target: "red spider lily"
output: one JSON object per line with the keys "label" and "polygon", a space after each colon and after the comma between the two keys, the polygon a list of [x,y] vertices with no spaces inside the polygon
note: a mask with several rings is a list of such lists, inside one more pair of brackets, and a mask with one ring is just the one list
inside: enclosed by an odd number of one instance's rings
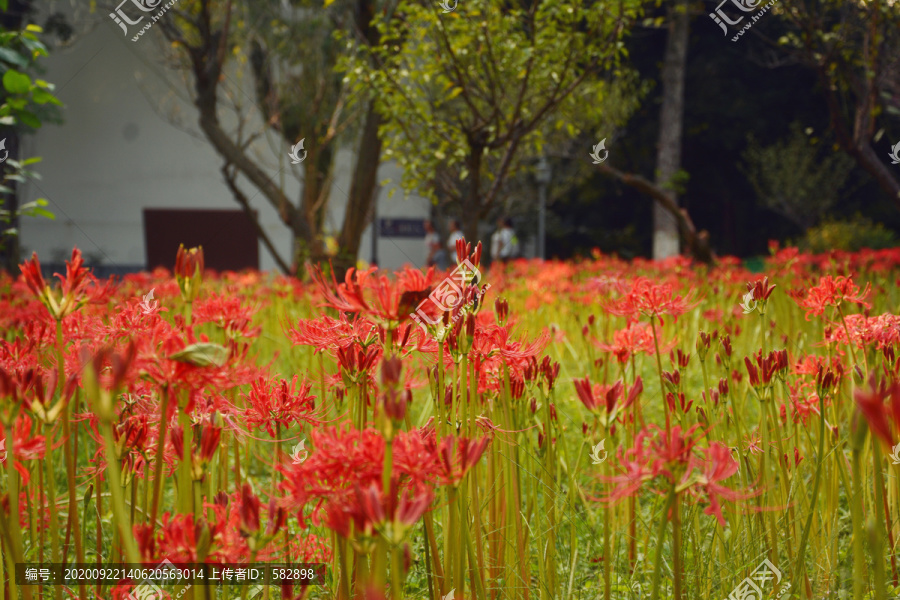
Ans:
{"label": "red spider lily", "polygon": [[827,275],[820,277],[818,285],[809,288],[805,298],[795,298],[801,308],[806,309],[806,319],[813,315],[817,316],[823,314],[826,307],[831,306],[839,307],[843,301],[858,304],[867,308],[872,308],[866,299],[870,291],[869,283],[861,294],[858,286],[853,283],[851,278],[842,276],[834,277]]}
{"label": "red spider lily", "polygon": [[341,348],[345,349],[355,345],[363,348],[367,348],[378,341],[378,327],[371,321],[362,317],[356,317],[351,321],[343,311],[338,320],[325,315],[317,319],[301,319],[294,328],[290,329],[290,336],[294,345],[306,345],[315,347],[315,353],[327,350],[334,355],[337,349]]}
{"label": "red spider lily", "polygon": [[668,283],[656,284],[644,277],[638,277],[633,280],[631,290],[616,301],[608,304],[605,309],[612,314],[627,317],[630,323],[638,320],[639,315],[658,318],[661,324],[664,324],[663,315],[672,315],[676,322],[679,315],[683,314],[698,304],[676,294],[673,285]]}
{"label": "red spider lily", "polygon": [[397,280],[392,282],[386,275],[376,275],[377,267],[373,267],[365,271],[357,271],[352,268],[347,271],[344,283],[337,284],[332,273],[333,291],[326,281],[320,267],[307,267],[310,274],[316,283],[324,298],[327,305],[344,312],[359,313],[389,329],[410,318],[410,296],[404,294],[425,292],[426,297],[434,277],[434,269],[430,268],[426,275],[416,269],[407,269],[397,274]]}
{"label": "red spider lily", "polygon": [[379,485],[373,482],[364,488],[357,484],[351,502],[346,497],[342,502],[333,503],[327,510],[329,527],[345,538],[350,537],[350,524],[355,525],[355,531],[370,536],[377,533],[383,536],[392,544],[401,544],[409,530],[428,509],[433,499],[433,494],[429,488],[421,488],[415,493],[399,493],[396,486],[392,485],[391,500],[385,497]]}
{"label": "red spider lily", "polygon": [[[879,384],[873,375],[870,379],[867,387],[855,389],[854,396],[856,403],[867,422],[874,435],[880,438],[888,445],[894,445],[894,436],[889,421],[892,420],[895,429],[900,428],[900,382],[883,380]],[[884,401],[890,398],[890,413]]]}
{"label": "red spider lily", "polygon": [[[652,331],[649,325],[645,323],[631,323],[623,329],[617,330],[613,335],[613,343],[609,344],[600,343],[596,345],[601,349],[611,353],[616,357],[618,363],[624,365],[635,355],[642,352],[649,355],[655,354],[655,348]],[[662,352],[667,350],[662,343],[660,350]]]}
{"label": "red spider lily", "polygon": [[720,483],[737,472],[738,466],[727,447],[716,442],[705,448],[700,448],[693,434],[700,427],[696,425],[685,432],[676,424],[668,433],[653,425],[638,433],[633,447],[620,454],[620,462],[625,472],[606,479],[616,485],[605,500],[614,501],[635,494],[647,484],[661,477],[661,486],[650,485],[650,490],[661,495],[675,489],[677,494],[685,494],[710,503],[704,513],[715,516],[724,527],[720,499],[734,501],[748,496],[725,487]]}
{"label": "red spider lily", "polygon": [[574,381],[577,393],[579,398],[588,410],[599,415],[601,407],[606,409],[602,419],[605,426],[609,426],[620,412],[630,406],[643,391],[643,381],[639,375],[628,393],[624,403],[618,406],[618,402],[622,397],[625,388],[621,380],[610,386],[605,386],[598,384],[592,387],[589,378]]}
{"label": "red spider lily", "polygon": [[188,303],[192,303],[197,296],[202,282],[205,264],[202,246],[186,250],[181,243],[177,252],[174,272],[183,300]]}
{"label": "red spider lily", "polygon": [[230,338],[235,338],[239,337],[250,338],[258,336],[261,330],[261,326],[251,327],[252,320],[256,309],[250,306],[244,306],[241,297],[226,297],[212,294],[208,298],[195,304],[192,313],[192,323],[197,326],[207,323],[213,323],[225,331],[226,335]]}
{"label": "red spider lily", "polygon": [[[32,420],[24,413],[17,418],[13,428],[12,452],[14,459],[13,465],[21,476],[23,482],[26,486],[30,480],[30,471],[22,461],[29,460],[43,460],[46,448],[44,436],[32,432]],[[0,428],[0,464],[5,465],[8,457],[6,432],[5,428]]]}
{"label": "red spider lily", "polygon": [[759,279],[754,282],[749,282],[746,284],[749,292],[752,292],[752,298],[757,302],[761,303],[762,308],[761,312],[764,312],[765,305],[777,285],[769,285],[769,281],[767,275],[761,279]]}
{"label": "red spider lily", "polygon": [[[846,328],[836,323],[830,332],[826,331],[825,341],[831,343],[848,343],[852,342],[859,348],[873,347],[879,349],[883,349],[900,345],[900,315],[884,314],[874,317],[868,317],[858,314],[852,314],[845,317]],[[849,331],[850,339],[846,338]]]}
{"label": "red spider lily", "polygon": [[94,280],[88,269],[84,268],[84,261],[80,251],[75,247],[70,260],[66,262],[66,276],[55,274],[61,281],[61,287],[58,296],[43,279],[37,254],[33,253],[31,260],[20,265],[21,272],[29,288],[45,306],[50,314],[55,320],[60,321],[80,308],[88,302],[87,287]]}
{"label": "red spider lily", "polygon": [[747,369],[750,381],[752,387],[757,388],[766,387],[770,385],[773,378],[776,374],[783,379],[788,367],[788,360],[786,350],[774,351],[769,353],[766,357],[762,357],[762,351],[760,350],[754,355],[755,365],[751,362],[749,357],[745,357],[745,365]]}
{"label": "red spider lily", "polygon": [[76,388],[76,374],[71,375],[65,384],[63,394],[54,405],[49,406],[57,387],[57,370],[53,369],[49,374],[49,378],[45,386],[43,374],[37,369],[28,369],[22,375],[21,387],[22,394],[25,404],[42,423],[53,424],[57,419],[73,394]]}
{"label": "red spider lily", "polygon": [[688,490],[690,495],[707,501],[709,506],[704,510],[704,514],[715,516],[722,528],[726,525],[722,512],[721,499],[733,502],[750,497],[746,494],[741,493],[721,485],[721,482],[729,478],[738,471],[738,464],[731,455],[730,450],[724,445],[714,441],[708,448],[703,449],[704,456],[700,463],[704,469],[699,473],[695,474],[693,484]]}
{"label": "red spider lily", "polygon": [[[480,459],[491,440],[488,436],[477,440],[472,440],[462,437],[455,439],[451,437],[443,437],[437,449],[439,470],[438,475],[445,485],[456,486],[461,482],[466,473],[474,467]],[[430,437],[425,446],[433,447],[433,443]]]}
{"label": "red spider lily", "polygon": [[243,413],[251,429],[264,427],[271,437],[276,435],[275,424],[285,427],[304,423],[316,425],[321,422],[316,418],[315,405],[316,396],[310,394],[311,384],[303,381],[299,383],[296,374],[289,383],[284,379],[270,382],[260,376],[251,386],[251,390],[247,397],[249,405]]}
{"label": "red spider lily", "polygon": [[804,425],[808,423],[811,416],[820,414],[819,407],[820,399],[819,395],[814,391],[809,393],[809,388],[813,386],[811,383],[798,382],[794,385],[788,384],[790,391],[790,399],[793,410],[793,422],[796,423],[802,422]]}

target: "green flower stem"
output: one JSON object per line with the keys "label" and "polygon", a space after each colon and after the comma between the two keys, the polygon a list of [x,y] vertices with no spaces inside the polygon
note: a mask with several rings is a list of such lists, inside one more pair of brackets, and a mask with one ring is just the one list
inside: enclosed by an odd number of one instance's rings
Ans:
{"label": "green flower stem", "polygon": [[799,589],[800,578],[805,571],[806,564],[805,557],[806,546],[811,528],[813,519],[816,512],[817,501],[821,480],[822,465],[824,460],[825,422],[824,399],[820,397],[819,401],[820,417],[820,424],[818,432],[819,436],[816,468],[813,483],[813,488],[808,517],[802,535],[797,557],[797,563],[794,569],[794,578],[792,588]]}
{"label": "green flower stem", "polygon": [[104,442],[106,457],[107,473],[111,494],[113,511],[120,537],[125,550],[127,562],[132,563],[141,563],[140,556],[132,530],[128,525],[129,521],[123,496],[123,491],[114,437],[111,422],[101,422],[100,427]]}
{"label": "green flower stem", "polygon": [[879,515],[883,504],[883,487],[882,460],[881,452],[877,440],[873,438],[872,441],[875,483],[874,505],[869,517],[869,530],[873,561],[875,585],[875,600],[886,600],[885,575],[883,555],[885,531],[882,520]]}
{"label": "green flower stem", "polygon": [[657,542],[656,555],[655,553],[651,596],[651,600],[658,600],[662,566],[662,555],[665,544],[665,534],[668,521],[668,515],[669,511],[674,505],[676,498],[675,486],[673,484],[668,495],[667,501],[660,518],[656,536]]}
{"label": "green flower stem", "polygon": [[[58,514],[56,499],[56,482],[54,465],[53,432],[52,426],[48,424],[44,426],[46,440],[47,440],[44,463],[46,487],[49,506],[50,518],[51,562],[56,563],[61,562],[60,553],[60,538]],[[58,600],[62,599],[62,586],[54,586],[54,598]],[[10,437],[6,439],[14,439]]]}
{"label": "green flower stem", "polygon": [[[64,444],[64,457],[66,468],[68,495],[67,540],[69,531],[73,531],[77,563],[84,563],[84,554],[78,510],[76,481],[75,476],[75,452],[72,447],[72,439],[70,421],[71,407],[68,402],[62,411],[62,421]],[[66,381],[64,357],[64,345],[62,325],[61,319],[56,321],[56,343],[58,378],[58,390],[60,402],[64,395]],[[79,581],[78,587],[80,600],[87,600],[85,585]]]}
{"label": "green flower stem", "polygon": [[670,417],[668,405],[666,401],[665,385],[664,384],[663,375],[658,338],[655,321],[656,321],[656,315],[652,315],[650,321],[654,342],[656,360],[660,386],[660,392],[663,406],[665,413],[665,429],[667,438],[670,430]]}
{"label": "green flower stem", "polygon": [[863,536],[864,532],[862,508],[864,497],[862,485],[861,450],[857,448],[852,448],[852,496],[849,502],[851,510],[851,518],[853,526],[852,546],[853,550],[853,600],[862,600],[864,592],[863,585],[867,578],[865,574],[865,557]]}
{"label": "green flower stem", "polygon": [[[6,473],[10,512],[3,536],[7,543],[7,559],[10,563],[9,574],[10,578],[9,582],[11,597],[17,598],[14,571],[14,564],[24,562],[24,555],[19,518],[19,501],[18,474],[14,467],[15,461],[13,439],[14,441],[13,428],[10,424],[5,431],[8,448],[6,454]],[[21,587],[25,600],[31,600],[31,586],[27,585]],[[61,591],[61,586],[57,589]]]}

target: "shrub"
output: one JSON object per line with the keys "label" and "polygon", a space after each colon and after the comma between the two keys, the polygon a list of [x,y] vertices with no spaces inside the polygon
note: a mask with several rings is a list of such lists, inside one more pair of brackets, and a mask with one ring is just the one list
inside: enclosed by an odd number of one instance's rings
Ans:
{"label": "shrub", "polygon": [[898,245],[897,235],[881,223],[876,223],[858,214],[849,220],[827,219],[822,221],[819,225],[809,228],[802,239],[796,244],[799,248],[814,253],[820,253],[832,250],[857,251],[864,248],[875,249],[881,249],[894,247]]}

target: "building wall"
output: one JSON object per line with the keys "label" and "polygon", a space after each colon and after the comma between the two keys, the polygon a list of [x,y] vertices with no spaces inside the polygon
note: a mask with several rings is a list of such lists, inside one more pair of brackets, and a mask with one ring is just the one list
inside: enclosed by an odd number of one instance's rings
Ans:
{"label": "building wall", "polygon": [[[60,49],[44,60],[47,71],[42,77],[56,85],[57,95],[65,105],[63,126],[47,124],[36,135],[24,138],[23,156],[40,156],[44,160],[35,167],[43,179],[23,185],[23,201],[44,197],[57,220],[23,218],[21,240],[24,252],[36,251],[44,262],[56,262],[70,253],[73,244],[108,267],[143,268],[146,262],[142,220],[142,208],[239,209],[221,177],[221,160],[198,129],[197,112],[190,101],[190,83],[162,64],[163,46],[160,31],[151,29],[133,43],[104,11],[90,15],[95,27],[77,26],[84,33],[71,47]],[[274,135],[266,135],[251,145],[251,153],[293,199],[300,195],[301,165],[292,165],[288,157],[290,147]],[[425,218],[429,209],[426,199],[405,196],[400,189],[390,199],[388,195],[401,175],[393,165],[383,164],[379,171],[378,217]],[[345,148],[338,153],[327,224],[334,232],[340,229],[355,156]],[[406,263],[421,265],[425,256],[421,239],[379,239],[377,252],[380,266],[394,270]],[[282,257],[291,262],[291,236],[271,206],[246,182],[243,188]],[[253,108],[250,80],[230,71],[224,85],[233,92],[235,101]],[[359,260],[371,261],[371,225],[362,239]],[[264,245],[260,244],[260,267],[265,270],[278,268]],[[228,130],[236,122],[222,113],[222,120]],[[250,122],[252,130],[260,127],[258,118]]]}

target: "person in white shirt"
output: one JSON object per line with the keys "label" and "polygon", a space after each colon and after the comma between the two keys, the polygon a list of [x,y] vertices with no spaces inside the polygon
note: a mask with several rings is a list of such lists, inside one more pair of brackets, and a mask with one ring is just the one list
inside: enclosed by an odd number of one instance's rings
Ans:
{"label": "person in white shirt", "polygon": [[449,225],[450,232],[447,243],[448,255],[454,260],[456,260],[456,241],[459,239],[464,239],[464,236],[460,229],[458,220],[450,220]]}
{"label": "person in white shirt", "polygon": [[491,253],[492,259],[501,262],[506,262],[518,256],[518,240],[512,227],[511,219],[507,218],[498,219],[498,228],[492,236],[491,241]]}

